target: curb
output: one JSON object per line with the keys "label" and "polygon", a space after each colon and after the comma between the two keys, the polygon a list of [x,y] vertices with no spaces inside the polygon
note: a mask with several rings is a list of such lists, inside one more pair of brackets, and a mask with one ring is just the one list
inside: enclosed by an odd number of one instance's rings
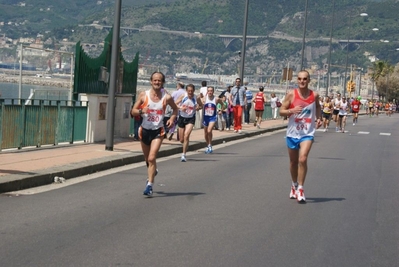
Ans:
{"label": "curb", "polygon": [[[57,176],[62,177],[66,179],[70,179],[122,166],[135,163],[141,162],[145,159],[142,154],[137,154],[133,155],[121,155],[111,156],[99,159],[89,160],[79,163],[70,164],[62,166],[46,169],[38,172],[18,175],[7,176],[2,178],[3,180],[0,184],[0,194],[3,193],[15,191],[51,184],[54,182],[54,177]],[[246,132],[240,134],[236,134],[224,137],[218,137],[213,140],[211,144],[215,145],[255,136],[265,133],[285,129],[288,125],[282,125],[267,128],[256,131]],[[176,146],[162,147],[158,153],[158,158],[165,157],[181,153],[181,146]],[[205,147],[206,145],[205,141],[192,141],[187,151],[194,151]]]}

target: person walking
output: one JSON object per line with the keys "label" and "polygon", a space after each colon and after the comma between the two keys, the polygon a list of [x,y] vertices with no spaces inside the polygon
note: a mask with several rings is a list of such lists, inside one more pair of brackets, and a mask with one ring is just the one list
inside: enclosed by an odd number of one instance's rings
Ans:
{"label": "person walking", "polygon": [[322,125],[321,118],[321,108],[319,102],[319,95],[308,88],[310,80],[310,76],[307,71],[303,70],[298,73],[297,78],[298,88],[289,92],[284,99],[279,112],[281,116],[288,116],[288,121],[286,139],[290,163],[290,171],[292,182],[289,197],[296,200],[300,203],[305,203],[304,184],[308,168],[307,163],[308,156],[312,146],[314,139],[315,130]]}
{"label": "person walking", "polygon": [[196,116],[196,111],[200,109],[199,103],[201,102],[198,95],[198,100],[194,92],[196,87],[192,84],[186,85],[186,93],[180,96],[176,103],[179,108],[178,124],[178,128],[180,141],[183,145],[183,149],[181,158],[181,162],[186,162],[186,153],[188,149],[189,143],[189,139],[192,131],[195,124]]}
{"label": "person walking", "polygon": [[261,125],[264,110],[264,106],[267,100],[267,99],[264,93],[263,94],[264,88],[265,87],[261,86],[259,87],[259,91],[255,96],[253,100],[254,104],[255,114],[256,118],[254,124],[255,127],[256,125],[259,130],[260,128],[260,123]]}
{"label": "person walking", "polygon": [[214,87],[209,85],[207,93],[201,100],[200,106],[202,106],[204,111],[203,110],[204,118],[203,116],[204,135],[207,146],[207,147],[204,153],[209,154],[213,152],[212,146],[213,132],[212,132],[216,122],[217,118],[217,114],[216,110],[217,108],[217,104],[222,104],[223,103],[222,99],[218,98],[219,97],[214,96]]}
{"label": "person walking", "polygon": [[279,98],[277,97],[275,93],[271,93],[270,103],[272,111],[272,116],[273,120],[276,120],[277,116],[277,114],[278,108],[277,103],[280,102]]}
{"label": "person walking", "polygon": [[148,172],[148,180],[143,194],[149,197],[151,197],[153,193],[153,186],[156,173],[157,173],[156,162],[157,155],[165,135],[165,131],[163,123],[164,111],[168,104],[173,110],[170,119],[166,122],[167,126],[171,126],[173,124],[177,114],[178,109],[172,97],[163,90],[162,89],[165,82],[165,75],[161,72],[154,72],[150,78],[151,89],[141,92],[131,110],[131,116],[141,115],[143,119],[142,123],[139,129],[139,134],[142,149],[147,166]]}
{"label": "person walking", "polygon": [[244,120],[245,124],[249,124],[250,120],[250,111],[252,107],[252,103],[253,95],[252,91],[245,87],[246,103],[246,108],[244,112]]}
{"label": "person walking", "polygon": [[237,133],[242,133],[242,115],[243,111],[246,107],[246,98],[245,89],[241,84],[241,80],[240,78],[236,78],[235,82],[235,86],[232,88],[229,100],[233,107],[234,119],[234,132]]}

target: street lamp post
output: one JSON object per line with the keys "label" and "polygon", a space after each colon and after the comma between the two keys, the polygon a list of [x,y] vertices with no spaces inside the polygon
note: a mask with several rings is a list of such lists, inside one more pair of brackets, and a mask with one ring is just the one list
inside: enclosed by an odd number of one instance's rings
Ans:
{"label": "street lamp post", "polygon": [[328,96],[328,93],[330,85],[330,79],[331,71],[330,73],[331,61],[332,44],[333,28],[334,24],[335,6],[335,0],[333,0],[332,16],[331,23],[330,33],[329,48],[328,62],[327,73],[327,80],[326,91],[325,96]]}
{"label": "street lamp post", "polygon": [[111,59],[110,80],[109,85],[107,106],[108,104],[107,115],[107,123],[106,140],[106,144],[105,149],[113,152],[114,140],[114,132],[115,110],[115,91],[117,84],[118,66],[119,44],[120,25],[121,15],[121,0],[116,0],[115,5],[115,17],[113,29]]}
{"label": "street lamp post", "polygon": [[240,77],[242,82],[244,83],[244,74],[245,56],[246,44],[247,28],[248,14],[249,0],[246,0],[244,18],[244,23],[243,36],[241,53],[241,57],[240,72]]}
{"label": "street lamp post", "polygon": [[[345,71],[344,80],[343,93],[343,97],[345,97],[346,92],[345,87],[347,84],[347,70],[348,66],[349,48],[350,41],[351,25],[351,21],[352,17],[353,16],[349,15],[349,22],[347,35],[348,39],[347,43],[346,60]],[[360,16],[364,17],[369,15],[366,13],[361,13]]]}
{"label": "street lamp post", "polygon": [[305,18],[303,32],[302,44],[301,57],[301,63],[300,70],[303,70],[304,62],[304,58],[305,42],[306,32],[307,22],[308,4],[308,0],[306,0],[305,7]]}

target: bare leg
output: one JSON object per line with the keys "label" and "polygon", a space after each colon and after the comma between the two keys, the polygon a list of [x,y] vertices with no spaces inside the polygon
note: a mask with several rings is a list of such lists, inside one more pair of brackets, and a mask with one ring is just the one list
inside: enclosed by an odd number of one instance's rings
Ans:
{"label": "bare leg", "polygon": [[[183,130],[181,134],[182,138],[181,136],[180,141],[183,145],[183,154],[187,154],[186,153],[188,149],[189,143],[189,139],[194,125],[192,124],[187,124]],[[182,139],[183,137],[183,141]]]}
{"label": "bare leg", "polygon": [[154,183],[154,179],[156,171],[156,157],[163,140],[163,136],[162,138],[157,138],[152,141],[150,146],[145,145],[142,141],[141,144],[142,148],[145,159],[148,164],[148,179],[150,183]]}
{"label": "bare leg", "polygon": [[288,149],[289,153],[290,161],[290,170],[293,183],[298,182],[298,185],[303,186],[304,184],[307,172],[307,160],[313,141],[309,140],[300,143],[300,148],[301,149],[297,150]]}

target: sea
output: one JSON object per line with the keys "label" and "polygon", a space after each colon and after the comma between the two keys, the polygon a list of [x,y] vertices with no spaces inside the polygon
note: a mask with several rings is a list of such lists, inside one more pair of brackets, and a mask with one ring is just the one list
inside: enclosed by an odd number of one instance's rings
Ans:
{"label": "sea", "polygon": [[[54,87],[35,85],[26,84],[22,84],[21,99],[29,99],[31,96],[33,99],[52,100],[68,100],[68,96],[70,89],[68,88]],[[0,99],[4,99],[6,102],[14,99],[18,99],[19,91],[19,83],[0,83]],[[34,93],[34,95],[31,94]]]}

